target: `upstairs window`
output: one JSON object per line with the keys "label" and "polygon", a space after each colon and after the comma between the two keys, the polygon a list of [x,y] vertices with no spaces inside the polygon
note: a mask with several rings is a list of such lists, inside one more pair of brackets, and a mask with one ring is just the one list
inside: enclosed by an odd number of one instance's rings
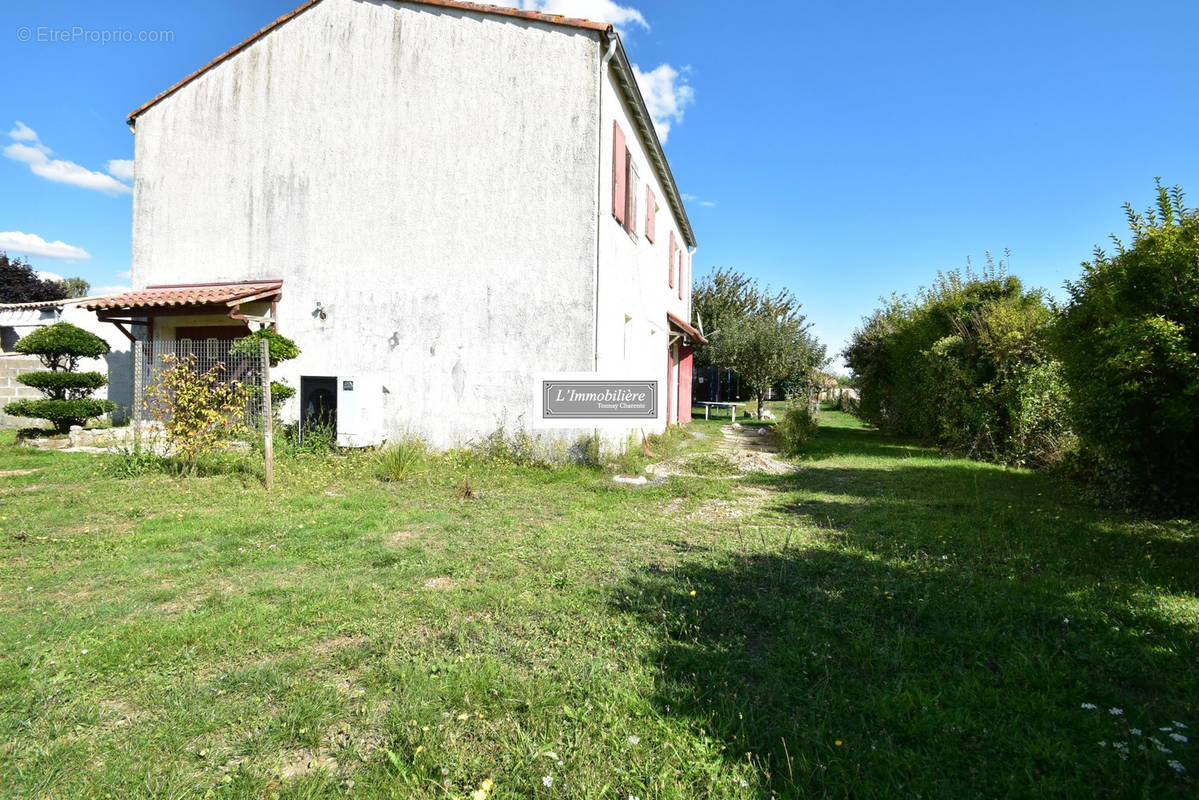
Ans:
{"label": "upstairs window", "polygon": [[628,190],[626,231],[636,240],[637,236],[636,222],[638,217],[637,210],[638,206],[637,201],[640,190],[639,174],[630,156],[628,162],[628,171],[627,184]]}
{"label": "upstairs window", "polygon": [[672,289],[675,285],[675,269],[677,246],[674,232],[672,230],[669,237],[668,262],[668,284]]}
{"label": "upstairs window", "polygon": [[629,157],[625,141],[625,136],[618,123],[614,122],[613,144],[612,211],[614,217],[622,226],[626,224],[626,208],[628,197],[627,176]]}

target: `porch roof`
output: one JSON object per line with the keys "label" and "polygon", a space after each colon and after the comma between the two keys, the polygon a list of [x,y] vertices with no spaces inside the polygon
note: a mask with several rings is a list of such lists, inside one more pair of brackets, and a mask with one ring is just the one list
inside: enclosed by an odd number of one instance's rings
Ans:
{"label": "porch roof", "polygon": [[689,324],[671,312],[667,312],[668,323],[699,344],[707,344],[707,339],[699,330]]}
{"label": "porch roof", "polygon": [[282,280],[149,286],[143,289],[138,289],[107,296],[91,298],[82,303],[86,309],[99,311],[136,310],[198,306],[222,306],[231,307],[248,302],[274,302],[282,296]]}

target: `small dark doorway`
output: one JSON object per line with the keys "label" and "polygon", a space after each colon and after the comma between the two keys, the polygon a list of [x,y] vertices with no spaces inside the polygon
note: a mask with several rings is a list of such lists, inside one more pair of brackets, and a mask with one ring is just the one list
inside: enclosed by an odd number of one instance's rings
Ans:
{"label": "small dark doorway", "polygon": [[337,385],[335,377],[302,376],[300,390],[300,437],[302,441],[308,431],[317,428],[330,428],[334,439],[336,435],[337,415]]}

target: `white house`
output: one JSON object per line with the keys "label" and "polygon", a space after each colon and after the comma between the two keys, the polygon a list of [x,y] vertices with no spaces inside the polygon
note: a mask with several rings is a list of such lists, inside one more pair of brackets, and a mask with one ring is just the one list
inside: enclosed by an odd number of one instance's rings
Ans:
{"label": "white house", "polygon": [[444,447],[529,420],[535,374],[551,370],[662,377],[671,423],[690,420],[690,348],[703,339],[690,324],[691,259],[696,241],[680,195],[619,38],[610,25],[533,12],[444,0],[309,0],[145,104],[128,117],[136,135],[131,292],[89,303],[105,318],[147,324],[156,338],[244,336],[250,317],[268,317],[304,351],[277,374],[299,390],[294,415],[311,392],[333,390],[339,404],[338,426],[357,443],[411,430]]}

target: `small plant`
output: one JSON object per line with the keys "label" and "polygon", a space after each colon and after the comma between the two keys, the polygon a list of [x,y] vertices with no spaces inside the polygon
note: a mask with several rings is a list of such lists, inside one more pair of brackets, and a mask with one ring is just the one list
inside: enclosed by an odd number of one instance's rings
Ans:
{"label": "small plant", "polygon": [[74,425],[82,425],[89,419],[113,411],[117,406],[111,401],[90,398],[92,392],[108,383],[107,377],[97,372],[77,372],[78,361],[83,358],[94,358],[107,354],[111,349],[103,339],[74,325],[60,322],[37,330],[20,339],[15,346],[16,351],[38,357],[47,370],[19,375],[17,381],[43,392],[45,399],[16,401],[5,406],[5,412],[17,416],[50,420],[58,432],[67,432]]}
{"label": "small plant", "polygon": [[568,458],[573,463],[590,468],[597,469],[602,466],[602,458],[599,438],[593,435],[581,435],[569,449]]}
{"label": "small plant", "polygon": [[224,382],[225,364],[218,362],[202,373],[198,368],[194,354],[181,358],[173,354],[163,355],[164,368],[158,373],[158,379],[146,389],[146,407],[151,417],[162,424],[168,448],[179,456],[188,474],[195,476],[200,458],[222,448],[242,430],[241,419],[246,410],[247,396],[245,387],[237,381]]}
{"label": "small plant", "polygon": [[407,436],[397,441],[390,443],[375,453],[375,472],[379,478],[386,481],[401,482],[420,467],[428,451],[426,443],[416,436]]}
{"label": "small plant", "polygon": [[793,456],[801,453],[803,444],[815,436],[818,431],[818,425],[814,416],[806,405],[794,405],[789,408],[775,428],[780,441],[780,449],[784,454]]}

